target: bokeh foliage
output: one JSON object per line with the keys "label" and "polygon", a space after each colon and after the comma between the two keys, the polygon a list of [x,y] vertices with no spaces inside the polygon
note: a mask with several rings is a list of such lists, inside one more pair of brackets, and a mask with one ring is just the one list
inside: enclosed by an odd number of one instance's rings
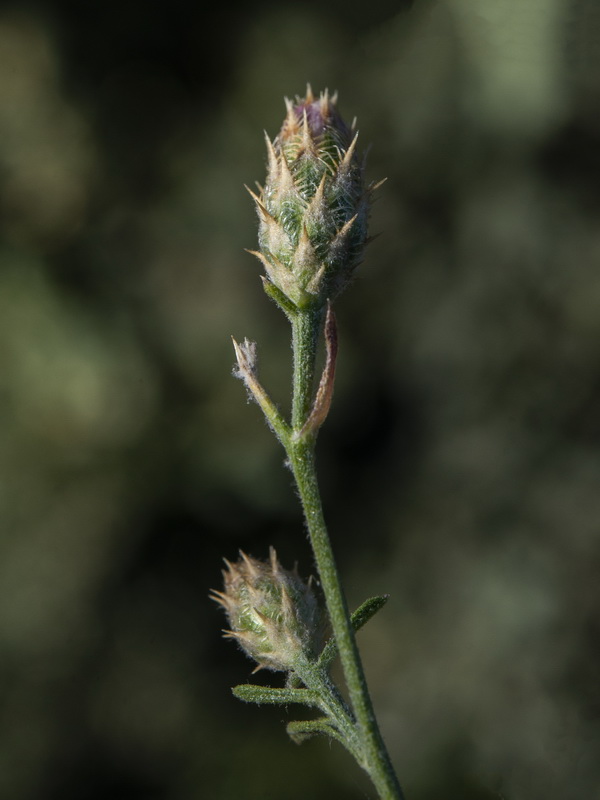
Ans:
{"label": "bokeh foliage", "polygon": [[244,706],[230,696],[229,686],[246,680],[253,665],[218,636],[222,620],[206,596],[219,582],[220,556],[235,557],[239,546],[261,558],[275,544],[283,564],[312,570],[299,510],[279,449],[231,373],[231,334],[258,340],[264,382],[285,407],[290,375],[288,326],[261,292],[257,263],[242,248],[255,246],[256,216],[241,184],[264,179],[263,127],[273,137],[284,114],[282,97],[313,88],[339,89],[342,114],[358,114],[363,146],[371,144],[368,178],[389,177],[372,212],[372,232],[382,232],[338,307],[341,347],[334,409],[319,442],[326,511],[351,602],[388,590],[393,598],[360,636],[382,726],[410,800],[561,800],[594,796],[600,784],[600,581],[600,194],[600,11],[594,0],[436,0],[234,5],[215,10],[181,0],[118,3],[6,3],[0,15],[0,505],[0,795],[15,800],[123,797],[151,800],[285,800],[368,797],[368,784],[339,749],[315,740],[299,749],[285,738],[282,711]]}

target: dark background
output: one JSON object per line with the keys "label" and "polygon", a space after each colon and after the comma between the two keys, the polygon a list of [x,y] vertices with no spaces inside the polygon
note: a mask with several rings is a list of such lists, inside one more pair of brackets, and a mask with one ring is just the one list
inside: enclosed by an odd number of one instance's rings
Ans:
{"label": "dark background", "polygon": [[340,92],[339,108],[349,121],[357,114],[363,147],[370,146],[368,179],[388,178],[372,211],[373,242],[354,284],[339,301],[340,353],[335,403],[318,445],[326,514],[351,604],[386,591],[392,599],[359,638],[381,723],[409,800],[592,800],[600,786],[599,604],[600,436],[600,6],[593,0],[507,0],[207,5],[182,1],[57,2],[5,4],[0,12],[0,796],[13,800],[97,800],[120,796],[150,800],[359,800],[375,793],[339,746],[316,740],[297,748],[283,733],[295,710],[259,708],[234,701],[229,687],[248,680],[253,664],[219,635],[225,619],[206,597],[220,582],[221,557],[234,558],[240,547],[260,558],[275,544],[284,564],[311,573],[312,559],[284,456],[232,374],[231,334],[258,341],[263,381],[284,408],[288,400],[290,350],[287,323],[261,291],[258,263],[242,249],[255,247],[256,215],[241,184],[264,180],[264,128],[274,137],[284,115],[283,95],[303,94],[306,83]]}

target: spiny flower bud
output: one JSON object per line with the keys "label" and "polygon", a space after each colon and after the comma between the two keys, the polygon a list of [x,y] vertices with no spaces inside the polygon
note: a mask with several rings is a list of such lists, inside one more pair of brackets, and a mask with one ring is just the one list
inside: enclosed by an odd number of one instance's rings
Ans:
{"label": "spiny flower bud", "polygon": [[266,183],[259,196],[253,193],[259,217],[259,251],[251,251],[263,262],[267,275],[266,291],[276,299],[279,291],[297,307],[322,306],[344,288],[361,259],[366,240],[369,202],[372,186],[364,188],[363,167],[356,154],[357,135],[345,124],[336,107],[337,96],[330,97],[326,91],[316,100],[308,85],[306,96],[293,102],[286,99],[287,114],[280,132],[272,143],[267,135],[268,169]]}
{"label": "spiny flower bud", "polygon": [[260,561],[240,552],[241,559],[234,565],[226,561],[228,569],[223,571],[224,583],[224,592],[212,591],[212,598],[225,609],[232,630],[225,632],[225,636],[236,639],[247,654],[259,663],[257,669],[268,668],[277,671],[291,671],[299,659],[314,658],[321,646],[323,629],[322,614],[316,598],[309,584],[304,583],[296,573],[283,569],[277,559],[275,550],[271,547],[269,562]]}

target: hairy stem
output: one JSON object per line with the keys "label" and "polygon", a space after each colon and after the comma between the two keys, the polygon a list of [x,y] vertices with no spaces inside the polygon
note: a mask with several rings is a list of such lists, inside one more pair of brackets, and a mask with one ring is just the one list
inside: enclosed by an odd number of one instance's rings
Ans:
{"label": "hairy stem", "polygon": [[319,706],[328,717],[340,733],[340,740],[359,763],[364,767],[362,756],[360,739],[357,733],[353,715],[344,700],[326,672],[314,663],[305,662],[304,664],[297,664],[295,670],[306,686],[316,694],[320,700]]}
{"label": "hairy stem", "polygon": [[[362,765],[369,774],[382,800],[403,800],[403,794],[393,768],[379,729],[368,690],[349,612],[341,584],[323,514],[317,478],[314,450],[316,436],[312,435],[296,440],[292,438],[287,444],[288,455],[300,496],[319,575],[353,710],[356,718],[363,757]],[[294,388],[292,427],[295,433],[300,430],[310,410],[313,388],[316,346],[321,318],[310,312],[301,312],[293,324],[294,372]]]}
{"label": "hairy stem", "polygon": [[300,431],[310,412],[312,406],[313,396],[316,354],[319,331],[322,315],[321,311],[299,312],[292,321],[293,377],[292,428],[294,432]]}

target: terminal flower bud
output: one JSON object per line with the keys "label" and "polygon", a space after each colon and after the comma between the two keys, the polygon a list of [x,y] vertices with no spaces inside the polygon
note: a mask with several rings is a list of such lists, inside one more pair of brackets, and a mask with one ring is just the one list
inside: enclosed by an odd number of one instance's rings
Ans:
{"label": "terminal flower bud", "polygon": [[251,191],[259,216],[259,251],[252,251],[263,264],[267,276],[266,291],[284,307],[290,302],[298,308],[321,307],[344,288],[361,259],[366,240],[370,192],[375,187],[364,187],[363,165],[356,152],[357,136],[341,117],[336,106],[337,97],[324,92],[316,99],[308,85],[306,96],[293,102],[286,99],[287,114],[280,132],[273,142],[267,137],[268,171],[265,185],[258,195]]}
{"label": "terminal flower bud", "polygon": [[300,660],[315,658],[322,644],[323,629],[322,612],[310,585],[301,580],[297,573],[286,570],[279,564],[275,551],[271,548],[269,562],[260,561],[241,552],[239,560],[234,564],[227,562],[227,570],[223,570],[224,592],[212,591],[212,598],[224,608],[227,614],[231,630],[225,631],[225,636],[236,639],[246,653],[258,663],[257,669],[266,668],[278,671],[291,671]]}

